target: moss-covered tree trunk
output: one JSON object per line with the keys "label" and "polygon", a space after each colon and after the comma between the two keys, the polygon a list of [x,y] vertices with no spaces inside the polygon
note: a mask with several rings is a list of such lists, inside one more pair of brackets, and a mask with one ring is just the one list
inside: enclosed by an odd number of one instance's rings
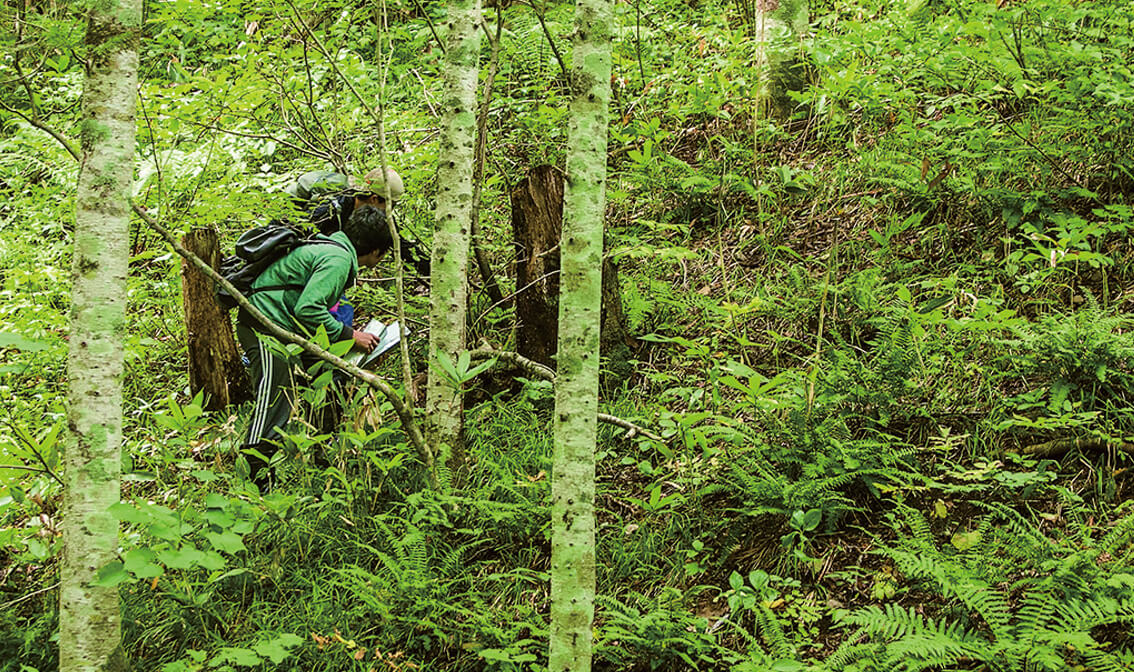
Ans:
{"label": "moss-covered tree trunk", "polygon": [[590,671],[595,589],[594,466],[598,392],[603,236],[613,13],[611,0],[577,0],[571,78],[572,95],[568,135],[567,176],[561,249],[558,356],[552,491],[552,548],[549,671]]}
{"label": "moss-covered tree trunk", "polygon": [[463,405],[460,388],[438,374],[437,358],[443,354],[455,362],[459,352],[465,349],[467,289],[467,272],[473,187],[472,180],[476,127],[476,93],[480,41],[478,27],[481,17],[481,0],[452,0],[448,9],[447,66],[444,78],[444,111],[438,172],[438,187],[432,255],[432,275],[429,352],[431,363],[426,398],[426,442],[437,449],[448,445],[451,465],[460,465],[464,460],[462,411]]}
{"label": "moss-covered tree trunk", "polygon": [[94,672],[129,669],[121,652],[120,606],[117,589],[91,585],[99,570],[115,557],[119,525],[108,509],[120,498],[120,448],[122,433],[122,382],[128,248],[129,190],[132,179],[135,135],[135,102],[142,0],[103,0],[89,4],[86,44],[88,63],[82,98],[81,155],[76,200],[68,365],[68,440],[64,460],[65,481],[63,550],[60,597],[60,671],[65,672]]}

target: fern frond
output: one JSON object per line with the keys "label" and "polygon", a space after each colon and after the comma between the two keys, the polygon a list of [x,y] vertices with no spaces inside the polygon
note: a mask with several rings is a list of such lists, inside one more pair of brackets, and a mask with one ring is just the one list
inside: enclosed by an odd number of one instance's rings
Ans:
{"label": "fern frond", "polygon": [[973,499],[970,503],[977,507],[993,513],[1004,521],[1008,529],[1014,536],[1014,546],[1018,547],[1021,541],[1029,542],[1030,547],[1036,550],[1044,550],[1049,551],[1055,548],[1055,544],[1038,530],[1034,523],[1025,518],[1017,511],[999,502],[985,502]]}
{"label": "fern frond", "polygon": [[1028,593],[1023,600],[1017,610],[1014,631],[1025,637],[1031,635],[1034,639],[1034,634],[1046,628],[1055,616],[1059,601],[1050,590],[1036,590]]}
{"label": "fern frond", "polygon": [[1123,623],[1128,624],[1134,623],[1134,599],[1117,600],[1104,597],[1097,597],[1085,601],[1077,600],[1058,603],[1056,609],[1060,619],[1053,622],[1052,627],[1064,631],[1087,631],[1100,626]]}
{"label": "fern frond", "polygon": [[1079,652],[1080,656],[1088,663],[1092,672],[1128,672],[1134,668],[1134,655],[1124,655],[1120,652],[1112,653],[1097,649],[1089,649]]}
{"label": "fern frond", "polygon": [[[1098,555],[1106,554],[1119,555],[1119,548],[1130,543],[1131,539],[1134,535],[1134,514],[1130,514],[1114,523],[1111,529],[1097,544]],[[1120,554],[1124,556],[1132,549],[1128,549],[1125,553]]]}
{"label": "fern frond", "polygon": [[479,539],[452,549],[445,555],[440,564],[440,575],[446,577],[459,576],[462,572],[462,566],[466,553],[482,543],[486,543],[487,539]]}
{"label": "fern frond", "polygon": [[973,646],[966,642],[953,638],[946,633],[934,632],[927,632],[922,634],[909,636],[887,646],[887,666],[913,671],[931,668],[944,668],[954,665],[962,658],[981,658],[984,654],[981,647]]}
{"label": "fern frond", "polygon": [[846,639],[835,652],[824,661],[828,670],[842,670],[847,668],[854,662],[866,659],[877,659],[885,653],[886,648],[885,644],[875,642],[861,643],[856,643],[857,637],[853,637]]}
{"label": "fern frond", "polygon": [[912,536],[902,541],[912,542],[919,549],[935,549],[935,541],[930,524],[924,515],[919,511],[911,507],[903,505],[899,510],[904,521],[910,529]]}
{"label": "fern frond", "polygon": [[761,605],[755,612],[757,626],[764,639],[770,654],[778,658],[785,658],[794,657],[795,651],[784,632],[782,625],[775,613],[768,606]]}
{"label": "fern frond", "polygon": [[995,591],[983,580],[973,574],[971,570],[957,571],[960,567],[950,567],[937,558],[912,554],[892,549],[883,549],[898,565],[902,572],[909,576],[929,580],[936,584],[944,595],[955,598],[985,621],[997,636],[1007,630],[1011,617],[1011,609],[1004,596]]}
{"label": "fern frond", "polygon": [[922,633],[926,628],[926,622],[924,617],[915,613],[912,607],[907,610],[894,603],[888,603],[883,607],[872,605],[859,609],[846,615],[843,620],[860,628],[860,633],[887,640],[896,640],[910,635]]}

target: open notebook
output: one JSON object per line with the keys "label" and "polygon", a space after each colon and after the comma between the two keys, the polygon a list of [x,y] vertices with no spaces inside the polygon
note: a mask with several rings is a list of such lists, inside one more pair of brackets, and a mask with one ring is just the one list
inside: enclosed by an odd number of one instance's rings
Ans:
{"label": "open notebook", "polygon": [[379,343],[369,354],[353,348],[344,359],[364,369],[373,363],[383,354],[398,344],[403,334],[397,321],[387,325],[376,319],[373,319],[361,330],[379,336]]}

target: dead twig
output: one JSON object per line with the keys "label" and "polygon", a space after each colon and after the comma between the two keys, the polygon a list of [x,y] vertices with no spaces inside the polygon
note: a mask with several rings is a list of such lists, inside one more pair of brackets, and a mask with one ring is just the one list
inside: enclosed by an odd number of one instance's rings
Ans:
{"label": "dead twig", "polygon": [[[469,352],[472,360],[496,359],[498,362],[503,361],[514,365],[535,377],[555,383],[556,375],[552,369],[540,363],[523,356],[516,352],[499,350],[484,342],[481,347]],[[630,421],[605,413],[596,413],[597,421],[617,426],[627,430],[626,438],[631,438],[637,434],[662,443],[668,443],[662,437]]]}

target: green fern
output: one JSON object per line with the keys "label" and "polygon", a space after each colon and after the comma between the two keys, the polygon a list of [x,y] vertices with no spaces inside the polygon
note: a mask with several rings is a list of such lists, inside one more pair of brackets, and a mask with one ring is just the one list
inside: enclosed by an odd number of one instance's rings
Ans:
{"label": "green fern", "polygon": [[[1099,542],[1097,546],[1098,554],[1096,558],[1103,555],[1120,556],[1118,559],[1124,563],[1134,551],[1134,544],[1131,544],[1131,540],[1134,535],[1134,514],[1129,514],[1115,523],[1111,529]],[[1126,547],[1124,551],[1119,550],[1124,546]]]}
{"label": "green fern", "polygon": [[[1107,581],[1114,569],[1095,563],[1100,547],[1122,542],[1128,529],[1124,518],[1096,545],[1086,535],[1082,547],[1056,545],[1018,512],[999,505],[983,505],[995,515],[981,520],[976,529],[982,541],[960,552],[943,553],[934,545],[928,523],[919,512],[902,508],[900,515],[914,534],[899,534],[898,545],[881,548],[907,578],[929,587],[963,610],[958,617],[946,613],[935,620],[894,604],[867,607],[841,616],[844,623],[858,629],[847,641],[884,645],[880,650],[848,646],[836,653],[844,660],[869,659],[880,667],[901,670],[949,669],[965,659],[1007,672],[1037,672],[1069,669],[1077,659],[1106,672],[1121,668],[1131,654],[1095,637],[1100,628],[1134,625],[1134,596],[1126,580]],[[1022,578],[1005,587],[1003,568],[998,560],[1009,546],[1015,549],[1022,564],[1014,569]]]}
{"label": "green fern", "polygon": [[793,658],[796,653],[794,648],[784,632],[783,626],[776,614],[766,605],[760,604],[754,612],[758,631],[762,634],[769,653],[778,658]]}
{"label": "green fern", "polygon": [[[509,74],[509,81],[517,82],[523,87],[546,90],[560,71],[553,49],[538,18],[533,12],[513,13],[507,27],[501,60]],[[564,18],[558,8],[550,6],[536,10],[544,14],[544,23],[549,34],[558,41],[561,35],[567,32]],[[557,44],[562,56],[564,47]]]}

